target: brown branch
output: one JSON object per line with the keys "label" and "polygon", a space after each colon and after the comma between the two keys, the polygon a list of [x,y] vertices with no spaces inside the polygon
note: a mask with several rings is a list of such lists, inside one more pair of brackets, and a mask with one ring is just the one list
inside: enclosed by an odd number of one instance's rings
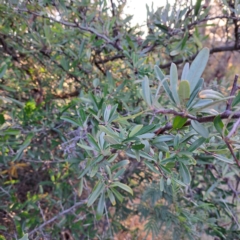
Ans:
{"label": "brown branch", "polygon": [[[201,123],[203,123],[212,122],[216,116],[197,117],[190,115],[187,114],[183,112],[178,112],[174,110],[162,109],[157,111],[159,112],[157,113],[167,114],[171,114],[175,116],[180,116],[189,118],[190,120],[189,120],[183,125],[185,126],[189,126],[191,123],[191,120],[196,120],[197,121]],[[227,110],[220,114],[221,119],[226,119],[230,117],[230,115],[232,119],[236,119],[240,118],[240,111],[236,112],[233,112],[229,110]],[[167,123],[165,126],[159,129],[154,133],[158,135],[159,135],[171,129],[172,129],[173,125],[171,123]]]}
{"label": "brown branch", "polygon": [[86,203],[87,203],[87,200],[83,200],[81,201],[74,204],[74,205],[67,209],[63,211],[56,215],[52,218],[42,224],[41,225],[30,232],[29,231],[29,236],[33,235],[35,232],[39,231],[49,224],[55,221],[59,218],[69,213],[76,208],[81,206]]}
{"label": "brown branch", "polygon": [[234,159],[238,167],[240,167],[240,163],[234,153],[234,151],[231,145],[228,140],[229,139],[224,139],[225,142],[227,146],[230,151],[230,152]]}
{"label": "brown branch", "polygon": [[[237,46],[237,48],[234,44],[234,46],[222,46],[210,49],[210,54],[218,53],[219,52],[236,51],[240,50],[240,46]],[[168,68],[171,66],[172,62],[170,62],[169,63],[163,64],[159,66],[161,69]],[[180,64],[186,61],[186,60],[182,59],[178,59],[180,60],[173,61],[176,65]],[[187,59],[189,61],[191,61],[199,54],[197,53],[191,56]]]}
{"label": "brown branch", "polygon": [[93,28],[92,27],[84,26],[75,21],[76,22],[70,22],[62,20],[58,20],[55,18],[35,12],[33,12],[27,9],[22,9],[16,8],[15,10],[22,12],[24,12],[40,17],[51,20],[51,21],[62,24],[63,25],[69,27],[77,28],[80,30],[91,33],[104,40],[106,43],[111,45],[118,50],[123,50],[122,47],[117,44],[117,41],[113,41],[107,36],[98,32]]}

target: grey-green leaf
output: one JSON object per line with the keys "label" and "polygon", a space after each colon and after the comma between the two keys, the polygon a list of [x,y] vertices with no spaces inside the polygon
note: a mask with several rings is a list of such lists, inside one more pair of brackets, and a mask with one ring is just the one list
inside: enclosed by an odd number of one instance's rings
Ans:
{"label": "grey-green leaf", "polygon": [[191,124],[195,131],[199,133],[202,137],[207,138],[208,138],[209,134],[208,130],[200,123],[198,121],[192,120],[191,119]]}
{"label": "grey-green leaf", "polygon": [[177,89],[178,85],[178,74],[176,65],[173,63],[171,64],[170,73],[170,81],[171,91],[176,104],[179,104],[180,102]]}
{"label": "grey-green leaf", "polygon": [[188,185],[191,181],[191,176],[189,171],[185,164],[184,164],[180,162],[179,161],[179,166],[180,166],[179,170],[182,177],[184,183]]}
{"label": "grey-green leaf", "polygon": [[196,58],[194,60],[191,65],[187,76],[187,80],[190,82],[190,86],[191,92],[193,91],[199,80],[207,64],[209,57],[209,49],[207,48],[203,48],[198,54]]}

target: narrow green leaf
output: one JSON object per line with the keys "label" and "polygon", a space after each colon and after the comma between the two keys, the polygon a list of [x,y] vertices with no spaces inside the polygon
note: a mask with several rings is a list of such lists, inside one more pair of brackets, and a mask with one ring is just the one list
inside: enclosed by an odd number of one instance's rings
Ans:
{"label": "narrow green leaf", "polygon": [[13,135],[20,135],[21,133],[21,131],[19,130],[17,130],[10,128],[8,129],[7,129],[3,131],[0,132],[0,136]]}
{"label": "narrow green leaf", "polygon": [[110,163],[111,163],[117,158],[118,154],[119,153],[114,153],[116,154],[113,154],[109,157],[107,161]]}
{"label": "narrow green leaf", "polygon": [[180,162],[179,163],[179,168],[180,166],[179,170],[181,177],[182,175],[183,183],[184,183],[188,185],[189,185],[189,184],[191,181],[191,176],[189,171],[185,164],[184,164]]}
{"label": "narrow green leaf", "polygon": [[215,117],[213,123],[214,121],[214,125],[216,129],[218,132],[219,133],[222,135],[222,132],[224,125],[221,119],[220,115],[219,115]]}
{"label": "narrow green leaf", "polygon": [[189,71],[189,63],[187,62],[184,66],[181,77],[181,80],[187,80],[187,76]]}
{"label": "narrow green leaf", "polygon": [[70,117],[64,116],[63,115],[60,119],[70,123],[77,126],[82,126],[82,123],[81,122]]}
{"label": "narrow green leaf", "polygon": [[194,8],[194,15],[197,16],[201,7],[201,4],[202,0],[197,0],[197,1]]}
{"label": "narrow green leaf", "polygon": [[124,198],[121,193],[117,191],[113,186],[111,189],[110,187],[110,189],[119,201],[122,202]]}
{"label": "narrow green leaf", "polygon": [[191,93],[189,100],[186,106],[188,107],[186,108],[190,108],[191,107],[194,100],[195,99],[202,88],[204,81],[203,77],[202,79],[201,77],[195,87]]}
{"label": "narrow green leaf", "polygon": [[198,53],[197,57],[194,60],[191,65],[188,73],[186,81],[187,80],[188,80],[190,84],[191,93],[192,93],[200,78],[207,64],[209,56],[209,50],[208,48],[204,48]]}
{"label": "narrow green leaf", "polygon": [[108,143],[113,144],[119,144],[120,142],[116,137],[112,137],[112,136],[105,135],[104,138]]}
{"label": "narrow green leaf", "polygon": [[114,196],[111,190],[109,189],[107,189],[108,196],[113,206],[116,205],[116,201]]}
{"label": "narrow green leaf", "polygon": [[144,164],[153,172],[157,174],[159,174],[159,172],[154,166],[154,165],[147,161],[144,161]]}
{"label": "narrow green leaf", "polygon": [[179,129],[183,127],[187,120],[187,118],[184,118],[180,116],[176,116],[173,120],[173,129]]}
{"label": "narrow green leaf", "polygon": [[168,135],[163,135],[156,137],[153,142],[154,143],[158,143],[163,142],[170,141],[174,139],[174,136]]}
{"label": "narrow green leaf", "polygon": [[104,122],[107,123],[109,119],[111,111],[111,105],[107,105],[109,106],[106,106],[104,113]]}
{"label": "narrow green leaf", "polygon": [[150,89],[149,84],[149,80],[147,76],[145,76],[142,82],[142,89],[143,97],[146,102],[149,105],[147,106],[151,106],[152,104],[152,98]]}
{"label": "narrow green leaf", "polygon": [[94,138],[91,134],[87,134],[89,142],[92,146],[93,147],[97,150],[100,151],[100,148],[98,144]]}
{"label": "narrow green leaf", "polygon": [[217,99],[217,100],[225,98],[223,97],[225,96],[220,93],[211,89],[206,89],[208,90],[204,90],[199,93],[199,97],[205,99]]}
{"label": "narrow green leaf", "polygon": [[160,69],[156,64],[154,67],[155,74],[158,80],[161,81],[162,84],[164,89],[170,100],[174,103],[175,103],[173,96],[168,83],[167,80]]}
{"label": "narrow green leaf", "polygon": [[88,200],[87,206],[89,207],[90,206],[93,204],[102,192],[104,188],[104,183],[100,181],[96,184],[96,185],[92,191],[92,192],[89,197]]}
{"label": "narrow green leaf", "polygon": [[83,178],[81,178],[78,185],[78,189],[77,194],[78,192],[78,196],[79,198],[82,194],[83,190]]}
{"label": "narrow green leaf", "polygon": [[136,125],[136,127],[135,125],[129,134],[129,137],[131,137],[135,135],[137,134],[135,133],[138,133],[141,129],[143,126],[144,125]]}
{"label": "narrow green leaf", "polygon": [[208,130],[200,123],[198,121],[192,120],[191,120],[191,124],[194,130],[199,133],[202,137],[207,138],[208,138],[209,134]]}
{"label": "narrow green leaf", "polygon": [[86,150],[93,150],[91,151],[96,150],[94,148],[89,146],[78,143],[77,144],[78,146]]}
{"label": "narrow green leaf", "polygon": [[0,124],[4,124],[5,123],[5,119],[3,114],[0,114]]}
{"label": "narrow green leaf", "polygon": [[123,168],[119,170],[113,175],[113,180],[119,180],[119,176],[120,178],[124,173],[126,169],[124,168]]}
{"label": "narrow green leaf", "polygon": [[178,85],[178,74],[176,65],[173,63],[172,62],[170,69],[170,84],[171,90],[174,100],[176,104],[179,104],[180,102],[177,89]]}
{"label": "narrow green leaf", "polygon": [[164,25],[160,24],[154,24],[161,30],[163,31],[161,32],[168,33],[168,27]]}
{"label": "narrow green leaf", "polygon": [[224,156],[217,154],[213,154],[214,157],[219,160],[230,164],[234,164],[234,161],[231,159],[229,159]]}
{"label": "narrow green leaf", "polygon": [[24,234],[24,236],[18,240],[29,240],[28,236],[28,232],[27,234]]}
{"label": "narrow green leaf", "polygon": [[132,195],[133,195],[133,192],[131,188],[125,184],[119,182],[115,182],[111,184],[110,187],[118,187],[128,192]]}
{"label": "narrow green leaf", "polygon": [[97,208],[97,219],[99,220],[102,216],[104,211],[105,203],[105,193],[103,192],[100,197]]}
{"label": "narrow green leaf", "polygon": [[112,172],[119,168],[123,167],[129,164],[129,160],[123,160],[119,162],[112,166],[111,169]]}
{"label": "narrow green leaf", "polygon": [[202,145],[206,140],[207,139],[202,137],[193,142],[189,148],[187,150],[188,152],[192,152]]}
{"label": "narrow green leaf", "polygon": [[119,138],[119,135],[110,128],[108,127],[102,126],[104,125],[99,125],[99,129],[103,132],[104,132],[109,135],[113,137],[115,137]]}
{"label": "narrow green leaf", "polygon": [[135,150],[140,150],[144,148],[146,146],[143,144],[135,144],[130,147]]}
{"label": "narrow green leaf", "polygon": [[232,107],[236,106],[239,102],[240,104],[240,91],[237,96],[233,99],[232,103]]}

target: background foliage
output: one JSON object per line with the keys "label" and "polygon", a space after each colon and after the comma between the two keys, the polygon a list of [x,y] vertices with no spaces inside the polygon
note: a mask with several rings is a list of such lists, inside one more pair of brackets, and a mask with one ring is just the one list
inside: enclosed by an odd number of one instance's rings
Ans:
{"label": "background foliage", "polygon": [[240,97],[236,64],[239,59],[240,42],[239,37],[240,4],[239,0],[203,1],[176,1],[174,5],[167,4],[161,8],[146,7],[147,19],[147,28],[146,32],[138,26],[131,26],[131,16],[124,15],[125,1],[84,0],[80,1],[12,1],[0,1],[0,159],[0,239],[7,239],[166,239],[203,239],[208,236],[217,239],[239,239],[239,161],[240,151],[239,138],[240,112],[239,107]]}

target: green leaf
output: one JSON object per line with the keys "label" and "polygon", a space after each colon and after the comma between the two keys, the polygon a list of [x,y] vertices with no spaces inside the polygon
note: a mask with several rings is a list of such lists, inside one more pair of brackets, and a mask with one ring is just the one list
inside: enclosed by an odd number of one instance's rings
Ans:
{"label": "green leaf", "polygon": [[6,63],[4,63],[0,68],[0,77],[1,79],[4,75],[8,67]]}
{"label": "green leaf", "polygon": [[200,78],[207,64],[209,56],[209,50],[208,48],[204,48],[198,53],[197,57],[194,60],[191,65],[188,73],[186,81],[187,80],[188,80],[190,84],[191,93],[192,93],[195,87],[199,81]]}
{"label": "green leaf", "polygon": [[187,118],[184,118],[180,116],[176,116],[173,120],[173,129],[179,129],[183,127],[187,120]]}
{"label": "green leaf", "polygon": [[66,116],[62,116],[61,118],[60,116],[60,119],[70,123],[77,126],[82,126],[82,123],[79,121],[72,118]]}
{"label": "green leaf", "polygon": [[116,201],[114,196],[111,190],[109,189],[107,189],[108,196],[113,206],[116,205]]}
{"label": "green leaf", "polygon": [[189,171],[185,164],[184,164],[180,162],[179,161],[179,165],[180,169],[179,167],[180,175],[182,176],[183,182],[184,183],[188,185],[189,185],[189,184],[191,181],[191,176]]}
{"label": "green leaf", "polygon": [[152,98],[150,89],[149,84],[149,80],[147,76],[145,76],[142,82],[142,89],[143,97],[146,102],[149,105],[147,106],[151,106],[152,104]]}
{"label": "green leaf", "polygon": [[104,188],[105,185],[104,184],[102,181],[99,181],[95,186],[90,195],[88,199],[87,207],[88,205],[88,207],[92,205],[96,200],[102,192]]}
{"label": "green leaf", "polygon": [[105,205],[105,193],[103,192],[100,197],[97,208],[97,218],[98,220],[102,217]]}
{"label": "green leaf", "polygon": [[214,157],[219,160],[230,164],[234,164],[234,161],[231,159],[229,159],[224,156],[217,154],[213,154]]}
{"label": "green leaf", "polygon": [[182,80],[179,84],[178,94],[180,99],[181,104],[185,105],[185,103],[188,99],[189,101],[190,93],[190,85],[188,81],[186,80]]}
{"label": "green leaf", "polygon": [[237,96],[233,99],[232,103],[232,107],[236,106],[239,102],[240,104],[240,91]]}
{"label": "green leaf", "polygon": [[223,97],[225,96],[220,93],[211,89],[206,89],[208,90],[204,90],[199,93],[199,97],[203,99],[215,99],[217,100],[225,98]]}
{"label": "green leaf", "polygon": [[107,123],[109,119],[111,111],[111,105],[107,105],[109,106],[106,106],[104,113],[104,122]]}
{"label": "green leaf", "polygon": [[178,95],[177,86],[178,88],[178,77],[177,66],[173,63],[171,64],[170,73],[170,84],[173,97],[176,104],[179,104],[180,102]]}
{"label": "green leaf", "polygon": [[86,150],[90,150],[93,151],[96,150],[92,147],[78,143],[77,144],[78,146]]}
{"label": "green leaf", "polygon": [[5,119],[3,114],[0,114],[0,124],[4,124],[5,123]]}
{"label": "green leaf", "polygon": [[91,134],[87,134],[89,143],[93,146],[91,147],[93,147],[97,150],[100,151],[100,148],[98,144],[95,140],[93,136]]}
{"label": "green leaf", "polygon": [[135,144],[130,147],[135,150],[140,150],[144,148],[146,146],[143,144]]}
{"label": "green leaf", "polygon": [[110,187],[110,189],[119,201],[122,202],[124,198],[121,193],[117,191],[113,186],[111,189]]}
{"label": "green leaf", "polygon": [[170,73],[170,84],[171,90],[174,100],[176,104],[179,104],[180,102],[177,89],[178,85],[178,74],[176,65],[173,63],[171,64]]}
{"label": "green leaf", "polygon": [[222,135],[222,131],[224,127],[224,125],[221,119],[221,116],[219,115],[215,117],[213,123],[214,121],[214,125],[216,129],[218,132],[219,133]]}
{"label": "green leaf", "polygon": [[184,66],[181,77],[181,80],[187,80],[187,76],[189,71],[189,63],[187,62]]}
{"label": "green leaf", "polygon": [[195,99],[199,92],[202,88],[203,82],[204,84],[204,79],[202,78],[201,77],[193,90],[191,94],[188,102],[186,106],[188,107],[186,108],[190,108],[192,105],[194,99]]}
{"label": "green leaf", "polygon": [[131,188],[125,184],[119,182],[115,182],[111,184],[110,187],[118,187],[128,192],[132,195],[133,195],[133,192]]}
{"label": "green leaf", "polygon": [[118,133],[114,132],[111,128],[103,126],[104,125],[99,125],[99,129],[103,132],[104,132],[109,135],[115,138],[115,137],[119,138],[119,137]]}
{"label": "green leaf", "polygon": [[18,150],[16,155],[12,161],[16,161],[16,160],[20,159],[20,158],[22,155],[24,150],[30,145],[31,141],[34,136],[33,132],[32,134],[31,132],[26,138],[26,139]]}
{"label": "green leaf", "polygon": [[118,144],[121,142],[115,137],[110,137],[112,136],[105,135],[104,138],[108,143],[113,144]]}
{"label": "green leaf", "polygon": [[163,142],[170,141],[174,139],[174,136],[170,135],[163,135],[156,137],[153,142],[154,143],[158,143]]}
{"label": "green leaf", "polygon": [[18,240],[29,240],[28,236],[28,232],[27,234],[24,234],[24,236]]}
{"label": "green leaf", "polygon": [[112,166],[111,169],[112,172],[119,168],[123,167],[129,164],[129,160],[123,160],[119,162]]}
{"label": "green leaf", "polygon": [[202,145],[206,140],[206,138],[202,138],[204,137],[200,138],[193,142],[191,145],[187,150],[188,152],[192,152]]}
{"label": "green leaf", "polygon": [[207,138],[208,138],[209,134],[208,130],[200,123],[198,121],[192,120],[191,120],[191,124],[194,130],[199,133],[202,137]]}
{"label": "green leaf", "polygon": [[160,24],[154,24],[161,30],[163,31],[161,32],[168,33],[168,27],[164,25]]}
{"label": "green leaf", "polygon": [[167,80],[160,69],[157,65],[154,66],[155,74],[156,76],[159,81],[161,81],[161,82],[166,93],[172,102],[175,103],[173,96],[168,83]]}
{"label": "green leaf", "polygon": [[143,126],[144,125],[136,125],[136,127],[135,125],[129,134],[129,137],[131,137],[135,135],[137,134],[135,133],[138,133],[141,129]]}
{"label": "green leaf", "polygon": [[201,4],[202,0],[197,0],[197,1],[194,8],[194,15],[197,16],[201,7]]}
{"label": "green leaf", "polygon": [[155,167],[154,165],[147,161],[144,161],[144,164],[153,172],[157,174],[159,174],[159,172]]}

